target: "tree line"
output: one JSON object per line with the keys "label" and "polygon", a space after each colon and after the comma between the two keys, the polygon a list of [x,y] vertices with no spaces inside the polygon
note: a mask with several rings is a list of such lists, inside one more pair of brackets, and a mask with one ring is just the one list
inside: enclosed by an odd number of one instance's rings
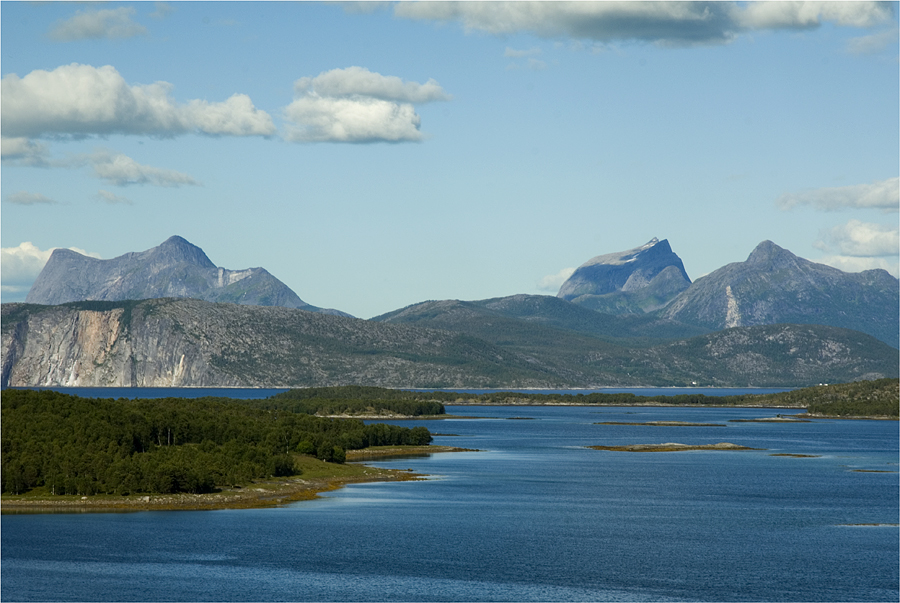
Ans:
{"label": "tree line", "polygon": [[426,427],[407,428],[385,424],[368,425],[356,419],[330,419],[278,409],[255,408],[240,401],[226,398],[101,399],[83,398],[48,390],[4,390],[2,394],[0,485],[3,493],[18,494],[42,487],[50,494],[205,493],[221,485],[235,485],[270,476],[287,476],[299,474],[294,458],[296,454],[309,454],[330,462],[344,462],[346,450],[385,445],[427,445],[432,437]]}

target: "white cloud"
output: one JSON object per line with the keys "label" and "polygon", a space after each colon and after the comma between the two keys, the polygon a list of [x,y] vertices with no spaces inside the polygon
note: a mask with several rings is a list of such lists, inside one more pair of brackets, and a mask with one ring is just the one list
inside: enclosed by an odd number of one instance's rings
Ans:
{"label": "white cloud", "polygon": [[406,82],[395,76],[384,76],[361,67],[355,66],[343,69],[336,69],[322,73],[314,78],[305,77],[295,81],[294,90],[297,95],[315,94],[324,97],[350,98],[361,97],[408,103],[421,103],[450,100],[451,98],[436,81],[430,79],[424,84],[413,82]]}
{"label": "white cloud", "polygon": [[881,269],[885,270],[896,277],[900,277],[900,264],[896,259],[892,260],[881,257],[874,258],[870,257],[857,257],[849,256],[829,255],[816,260],[816,262],[830,266],[846,272],[861,272],[866,270]]}
{"label": "white cloud", "polygon": [[[0,273],[2,273],[2,283],[4,292],[13,293],[24,288],[26,292],[37,277],[55,248],[44,250],[38,248],[30,242],[23,242],[19,246],[0,249]],[[72,247],[73,251],[96,258],[101,257],[95,253],[90,253],[80,249]]]}
{"label": "white cloud", "polygon": [[573,274],[576,268],[564,268],[558,274],[544,276],[536,285],[538,290],[556,293],[567,279]]}
{"label": "white cloud", "polygon": [[852,38],[847,42],[847,50],[852,54],[858,55],[875,54],[888,49],[896,50],[900,36],[900,29],[896,28],[890,29],[864,36]]}
{"label": "white cloud", "polygon": [[497,35],[526,32],[547,38],[565,37],[603,42],[634,40],[673,46],[726,43],[749,31],[771,29],[805,29],[819,26],[827,22],[842,26],[869,27],[891,20],[893,10],[889,4],[875,2],[711,2],[605,2],[402,2],[395,5],[394,14],[403,18],[460,22],[467,31],[481,31]]}
{"label": "white cloud", "polygon": [[49,37],[58,41],[74,41],[84,39],[123,39],[147,34],[146,28],[131,20],[136,10],[131,7],[122,7],[114,9],[104,9],[88,11],[80,11],[74,16],[68,19],[57,22],[48,33]]}
{"label": "white cloud", "polygon": [[4,198],[4,202],[19,205],[55,204],[59,203],[58,202],[43,195],[38,193],[32,193],[25,191],[19,191],[8,195]]}
{"label": "white cloud", "polygon": [[44,144],[32,141],[23,137],[10,138],[0,137],[0,157],[4,163],[16,165],[23,165],[37,167],[46,167],[49,165],[48,156],[48,147]]}
{"label": "white cloud", "polygon": [[817,27],[826,22],[841,26],[858,27],[872,27],[887,21],[892,17],[892,10],[888,4],[877,2],[807,2],[784,1],[780,2],[749,2],[741,9],[735,10],[735,20],[748,29],[800,29]]}
{"label": "white cloud", "polygon": [[155,8],[154,12],[150,13],[150,16],[155,19],[163,19],[176,10],[173,6],[166,2],[155,2],[154,4]]}
{"label": "white cloud", "polygon": [[844,208],[876,208],[886,211],[898,211],[900,207],[900,178],[892,178],[871,183],[841,187],[813,189],[796,193],[784,194],[775,201],[780,208],[787,209],[800,205],[812,205],[815,209],[826,210],[836,210]]}
{"label": "white cloud", "polygon": [[0,102],[4,108],[0,116],[0,125],[5,136],[34,138],[60,136],[84,137],[93,135],[136,134],[171,136],[194,132],[212,135],[253,135],[268,136],[275,133],[275,127],[269,114],[255,108],[247,95],[236,94],[221,104],[196,99],[185,105],[177,104],[170,95],[174,85],[164,82],[130,86],[113,66],[98,67],[74,63],[58,67],[52,71],[36,70],[21,78],[15,74],[6,75],[0,82]]}
{"label": "white cloud", "polygon": [[381,75],[360,67],[351,67],[322,73],[314,78],[306,77],[295,81],[295,100],[283,110],[284,116],[290,123],[287,128],[286,139],[295,142],[344,142],[357,143],[380,142],[408,142],[421,140],[420,119],[412,104],[449,100],[450,96],[433,79],[425,83],[405,82],[398,77]]}
{"label": "white cloud", "polygon": [[118,186],[123,186],[135,184],[147,184],[165,187],[176,187],[186,185],[199,185],[194,179],[186,174],[172,170],[168,170],[139,164],[133,159],[121,153],[114,154],[100,149],[87,159],[92,166],[96,176]]}
{"label": "white cloud", "polygon": [[854,219],[846,223],[823,232],[814,246],[825,251],[837,251],[841,256],[862,257],[879,257],[900,255],[900,231],[897,227],[880,224],[866,223]]}
{"label": "white cloud", "polygon": [[98,192],[97,198],[106,203],[111,204],[115,204],[134,205],[133,201],[123,196],[116,195],[108,191],[100,189]]}

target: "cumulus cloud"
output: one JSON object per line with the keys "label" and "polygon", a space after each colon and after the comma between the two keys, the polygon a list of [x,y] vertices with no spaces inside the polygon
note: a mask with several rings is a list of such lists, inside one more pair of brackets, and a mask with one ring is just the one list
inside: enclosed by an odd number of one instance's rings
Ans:
{"label": "cumulus cloud", "polygon": [[412,3],[402,2],[395,5],[394,12],[397,17],[413,19],[460,22],[467,31],[481,31],[497,35],[503,35],[525,32],[547,38],[565,37],[606,43],[620,41],[640,41],[669,46],[683,46],[728,43],[744,32],[771,29],[807,29],[820,26],[825,22],[844,26],[869,27],[889,21],[892,17],[892,6],[878,2],[711,2],[420,2]]}
{"label": "cumulus cloud", "polygon": [[394,76],[384,76],[361,67],[355,66],[343,69],[336,69],[322,73],[314,78],[304,77],[295,82],[294,88],[296,95],[313,94],[324,97],[365,97],[397,102],[418,103],[450,100],[451,98],[434,79],[430,79],[424,84],[413,82],[404,82],[401,78]]}
{"label": "cumulus cloud", "polygon": [[68,19],[59,21],[52,27],[48,34],[50,38],[59,41],[73,41],[85,39],[124,39],[147,34],[146,28],[132,20],[135,10],[131,7],[119,7],[121,8],[79,11],[75,16]]}
{"label": "cumulus cloud", "polygon": [[4,202],[17,205],[57,204],[58,202],[39,193],[32,193],[25,191],[20,191],[9,194],[4,198]]}
{"label": "cumulus cloud", "polygon": [[828,255],[816,260],[818,263],[825,264],[846,272],[861,272],[866,270],[881,269],[885,270],[896,277],[900,277],[900,265],[896,259],[892,260],[881,257],[856,257],[850,256]]}
{"label": "cumulus cloud", "polygon": [[897,227],[880,224],[866,223],[854,219],[846,223],[823,232],[814,246],[824,251],[837,252],[840,256],[863,257],[873,257],[892,256],[900,254],[900,231]]}
{"label": "cumulus cloud", "polygon": [[886,211],[898,211],[900,207],[900,178],[892,178],[871,183],[841,187],[812,189],[795,193],[784,194],[775,201],[780,208],[787,209],[800,205],[810,205],[817,209],[829,211],[847,208],[876,208]]}
{"label": "cumulus cloud", "polygon": [[49,154],[48,147],[44,144],[32,141],[26,138],[20,137],[12,138],[0,137],[0,158],[4,164],[21,165],[37,167],[48,167],[49,163],[48,154]]}
{"label": "cumulus cloud", "polygon": [[123,196],[120,196],[105,190],[98,190],[97,198],[102,201],[109,204],[116,204],[133,205],[133,201]]}
{"label": "cumulus cloud", "polygon": [[[5,298],[23,300],[28,291],[49,258],[55,248],[41,250],[30,242],[23,242],[19,246],[0,249],[0,274],[2,274],[2,291]],[[98,254],[72,247],[71,249],[84,255],[99,258]]]}
{"label": "cumulus cloud", "polygon": [[158,168],[140,164],[133,159],[121,153],[113,153],[103,150],[99,150],[87,158],[96,176],[118,186],[124,186],[136,184],[146,184],[165,187],[175,187],[187,185],[199,185],[196,181],[188,175],[177,171]]}
{"label": "cumulus cloud", "polygon": [[351,67],[344,69],[335,69],[313,77],[304,77],[295,82],[295,100],[283,110],[283,115],[290,123],[287,128],[286,139],[296,142],[349,142],[354,143],[381,142],[405,142],[421,140],[420,119],[412,104],[448,100],[452,98],[433,79],[425,83],[406,82],[395,76],[385,76],[360,67]]}
{"label": "cumulus cloud", "polygon": [[132,134],[171,136],[194,132],[211,135],[268,136],[275,133],[275,126],[267,112],[256,109],[248,96],[237,93],[222,103],[194,100],[185,105],[176,103],[171,96],[173,85],[165,82],[130,86],[113,66],[96,67],[74,63],[56,68],[52,71],[36,70],[21,78],[14,73],[0,79],[0,99],[3,109],[0,119],[0,126],[6,136],[31,138],[50,137],[83,137],[95,135]]}
{"label": "cumulus cloud", "polygon": [[556,293],[567,279],[573,274],[576,268],[565,268],[556,274],[544,276],[536,285],[538,290]]}

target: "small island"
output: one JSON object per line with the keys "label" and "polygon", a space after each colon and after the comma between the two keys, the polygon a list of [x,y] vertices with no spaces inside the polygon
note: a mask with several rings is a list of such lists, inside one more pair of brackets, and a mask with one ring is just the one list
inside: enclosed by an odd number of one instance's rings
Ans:
{"label": "small island", "polygon": [[747,447],[727,442],[719,442],[721,443],[702,445],[693,445],[677,443],[647,444],[624,445],[614,446],[590,446],[586,447],[594,450],[613,451],[636,452],[661,452],[694,451],[708,450],[715,451],[734,451],[765,450],[763,449]]}

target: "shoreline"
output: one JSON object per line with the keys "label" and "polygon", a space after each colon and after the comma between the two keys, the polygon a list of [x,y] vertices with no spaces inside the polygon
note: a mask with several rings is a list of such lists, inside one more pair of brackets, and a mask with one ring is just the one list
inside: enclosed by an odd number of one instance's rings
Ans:
{"label": "shoreline", "polygon": [[351,484],[396,481],[419,481],[427,479],[428,475],[415,473],[408,469],[389,469],[373,467],[352,461],[388,459],[392,457],[425,456],[436,453],[468,451],[472,450],[447,446],[380,447],[369,451],[348,451],[347,460],[354,463],[350,465],[328,465],[336,474],[307,477],[302,475],[284,478],[259,479],[240,487],[223,487],[217,492],[202,494],[179,493],[173,494],[139,494],[126,496],[104,495],[83,496],[65,495],[49,498],[24,495],[0,499],[0,514],[34,514],[102,512],[185,511],[270,508],[306,500],[313,500],[321,493],[336,490]]}

